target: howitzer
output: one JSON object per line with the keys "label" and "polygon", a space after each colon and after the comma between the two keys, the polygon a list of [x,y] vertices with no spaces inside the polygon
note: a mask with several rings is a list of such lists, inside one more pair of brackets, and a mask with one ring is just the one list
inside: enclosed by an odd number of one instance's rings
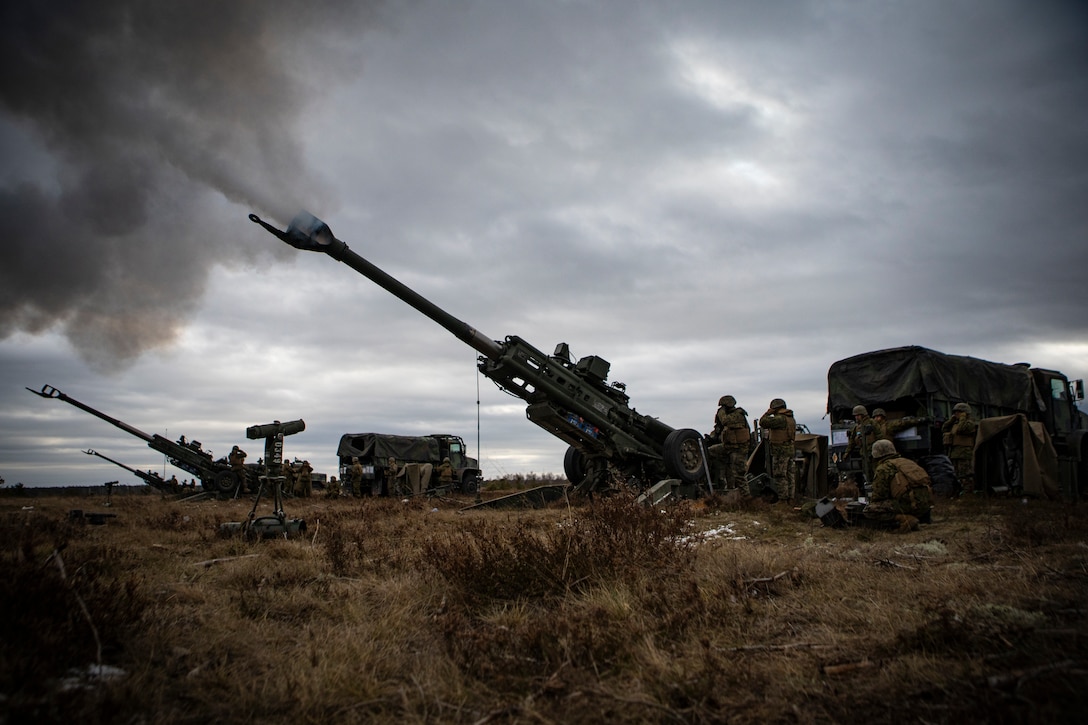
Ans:
{"label": "howitzer", "polygon": [[222,497],[228,497],[235,494],[242,481],[238,480],[230,466],[224,461],[215,461],[209,452],[203,450],[198,442],[194,441],[183,444],[169,440],[158,434],[149,434],[68,396],[50,385],[44,385],[40,392],[27,387],[30,392],[44,398],[61,400],[110,423],[128,433],[144,440],[150,448],[165,455],[171,464],[199,478],[205,491],[215,492]]}
{"label": "howitzer", "polygon": [[178,493],[178,491],[172,489],[166,480],[154,472],[138,470],[96,451],[92,449],[83,450],[85,454],[99,457],[124,469],[129,471],[135,475],[153,488],[163,493]]}
{"label": "howitzer", "polygon": [[304,211],[297,215],[286,231],[281,231],[252,214],[248,217],[287,244],[301,250],[322,252],[354,269],[451,332],[479,353],[478,369],[501,389],[527,402],[526,415],[529,420],[570,445],[564,457],[564,473],[578,491],[590,491],[610,485],[609,474],[644,485],[672,477],[690,485],[699,482],[704,472],[700,433],[692,429],[675,429],[654,418],[639,413],[631,407],[623,383],[607,383],[610,363],[595,355],[572,361],[567,344],[561,342],[549,356],[515,335],[499,343],[443,310],[347,247],[323,221]]}

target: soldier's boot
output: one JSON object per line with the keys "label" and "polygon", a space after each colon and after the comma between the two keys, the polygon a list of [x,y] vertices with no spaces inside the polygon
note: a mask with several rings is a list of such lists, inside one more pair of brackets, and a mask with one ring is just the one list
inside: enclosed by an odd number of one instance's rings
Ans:
{"label": "soldier's boot", "polygon": [[917,530],[919,523],[919,519],[913,516],[904,514],[895,515],[895,520],[898,524],[897,533],[905,533]]}

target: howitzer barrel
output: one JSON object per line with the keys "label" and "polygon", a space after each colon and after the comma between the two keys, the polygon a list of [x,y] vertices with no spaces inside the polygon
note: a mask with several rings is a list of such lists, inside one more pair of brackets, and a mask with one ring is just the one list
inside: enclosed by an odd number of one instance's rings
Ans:
{"label": "howitzer barrel", "polygon": [[346,244],[335,237],[326,223],[306,211],[301,211],[292,221],[286,232],[281,231],[260,219],[256,214],[250,214],[249,218],[289,245],[301,250],[322,252],[354,269],[448,330],[458,338],[489,359],[497,359],[501,353],[500,345],[471,326],[448,313],[350,249]]}
{"label": "howitzer barrel", "polygon": [[139,475],[141,472],[114,459],[104,455],[92,449],[83,450],[84,454],[96,456],[110,462],[135,474]]}
{"label": "howitzer barrel", "polygon": [[70,397],[49,384],[43,386],[40,392],[29,388],[25,388],[31,392],[44,398],[57,398],[110,423],[119,428],[149,443],[153,441],[153,436]]}

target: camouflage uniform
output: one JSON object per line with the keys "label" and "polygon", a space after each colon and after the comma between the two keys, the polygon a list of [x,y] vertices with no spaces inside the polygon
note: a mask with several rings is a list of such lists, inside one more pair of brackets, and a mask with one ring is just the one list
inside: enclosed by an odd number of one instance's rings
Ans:
{"label": "camouflage uniform", "polygon": [[330,476],[330,477],[326,484],[326,498],[335,498],[341,496],[340,484],[335,476]]}
{"label": "camouflage uniform", "polygon": [[244,463],[247,456],[246,452],[235,445],[228,456],[228,462],[234,474],[236,480],[243,490],[249,490],[249,485],[246,474]]}
{"label": "camouflage uniform", "polygon": [[304,460],[300,467],[297,475],[299,494],[303,497],[312,497],[312,468],[308,461]]}
{"label": "camouflage uniform", "polygon": [[447,456],[437,468],[439,486],[452,486],[454,478],[454,471],[450,460]]}
{"label": "camouflage uniform", "polygon": [[870,418],[866,409],[860,405],[853,408],[855,423],[850,429],[847,447],[844,452],[843,457],[850,458],[856,450],[862,461],[862,470],[866,481],[871,482],[874,474],[871,448],[877,440],[886,438],[885,427]]}
{"label": "camouflage uniform", "polygon": [[771,472],[777,494],[780,499],[792,500],[794,493],[794,463],[796,426],[793,411],[788,409],[783,399],[773,399],[768,410],[759,420],[763,438],[770,447],[772,461]]}
{"label": "camouflage uniform", "polygon": [[878,456],[874,473],[872,497],[863,512],[865,518],[888,523],[898,521],[900,531],[909,531],[916,527],[919,520],[929,523],[932,503],[931,483],[928,474],[915,462],[899,456],[890,441],[885,441],[886,445],[876,446]]}
{"label": "camouflage uniform", "polygon": [[282,465],[284,478],[283,491],[284,493],[292,496],[296,494],[296,477],[295,472],[290,460],[284,460]]}
{"label": "camouflage uniform", "polygon": [[398,470],[398,466],[395,458],[391,456],[384,471],[382,491],[381,489],[378,494],[387,495],[395,494],[396,488],[396,478]]}
{"label": "camouflage uniform", "polygon": [[721,438],[724,455],[723,470],[726,486],[731,489],[742,488],[746,491],[746,466],[750,445],[750,430],[746,412],[743,408],[735,407],[727,413],[723,420],[723,429],[721,433]]}
{"label": "camouflage uniform", "polygon": [[712,468],[719,485],[726,488],[742,488],[745,492],[746,464],[750,446],[750,430],[745,409],[736,407],[736,399],[730,394],[719,399],[719,407],[716,411],[713,430],[709,435],[710,440],[714,442],[708,447],[707,454],[713,464]]}
{"label": "camouflage uniform", "polygon": [[958,403],[953,407],[954,415],[942,425],[943,441],[954,467],[956,476],[960,482],[964,493],[973,493],[975,488],[973,463],[975,439],[978,428],[977,422],[971,417],[970,408],[966,403]]}
{"label": "camouflage uniform", "polygon": [[363,494],[362,488],[363,468],[356,456],[352,460],[353,465],[350,470],[350,480],[351,494],[356,497],[361,497]]}

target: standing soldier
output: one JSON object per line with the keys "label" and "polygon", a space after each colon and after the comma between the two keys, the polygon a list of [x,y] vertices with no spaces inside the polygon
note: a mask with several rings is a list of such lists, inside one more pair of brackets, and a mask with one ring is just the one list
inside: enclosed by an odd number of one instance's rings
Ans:
{"label": "standing soldier", "polygon": [[887,420],[886,411],[882,408],[874,408],[872,415],[872,420],[874,428],[874,445],[877,440],[887,439],[891,440],[892,431]]}
{"label": "standing soldier", "polygon": [[971,415],[970,406],[963,401],[953,406],[953,416],[942,425],[943,441],[954,467],[957,478],[961,484],[963,494],[971,494],[975,492],[974,482],[973,459],[975,441],[978,425]]}
{"label": "standing soldier", "polygon": [[398,471],[398,466],[395,457],[391,456],[388,459],[387,465],[384,471],[383,484],[378,495],[388,495],[393,494],[396,490],[396,479]]}
{"label": "standing soldier", "polygon": [[769,447],[771,458],[770,472],[774,482],[776,493],[780,499],[792,500],[794,493],[794,462],[796,426],[793,411],[787,408],[785,401],[779,397],[771,401],[768,409],[759,420],[763,440]]}
{"label": "standing soldier", "polygon": [[718,402],[718,408],[715,413],[712,431],[705,436],[706,451],[711,475],[715,484],[720,488],[726,487],[726,471],[727,463],[725,450],[722,444],[721,434],[724,429],[724,420],[728,412],[727,401],[733,401],[731,405],[735,405],[735,399],[731,396],[721,396]]}
{"label": "standing soldier", "polygon": [[302,497],[312,497],[312,473],[313,469],[307,460],[303,460],[297,475],[299,492]]}
{"label": "standing soldier", "polygon": [[357,456],[352,458],[352,466],[350,470],[350,478],[351,494],[356,497],[361,497],[363,494],[362,490],[363,468]]}
{"label": "standing soldier", "polygon": [[445,457],[437,469],[439,485],[445,487],[452,487],[454,478],[454,471],[449,457]]}
{"label": "standing soldier", "polygon": [[872,445],[879,437],[883,437],[883,429],[870,417],[864,405],[857,405],[851,410],[855,420],[854,426],[850,429],[848,443],[843,455],[844,458],[849,458],[856,453],[862,459],[862,469],[865,481],[871,483],[873,474],[872,459]]}
{"label": "standing soldier", "polygon": [[244,465],[247,453],[236,445],[234,445],[228,457],[228,462],[234,474],[235,479],[243,491],[249,492],[249,484],[247,479],[245,465]]}
{"label": "standing soldier", "polygon": [[750,445],[750,430],[746,411],[742,408],[737,407],[735,398],[729,394],[719,399],[719,408],[715,417],[715,428],[713,433],[719,442],[711,446],[721,464],[720,483],[730,489],[743,488],[746,475],[746,463]]}
{"label": "standing soldier", "polygon": [[294,469],[289,459],[283,460],[283,473],[284,477],[283,494],[294,496],[296,493],[296,477]]}

